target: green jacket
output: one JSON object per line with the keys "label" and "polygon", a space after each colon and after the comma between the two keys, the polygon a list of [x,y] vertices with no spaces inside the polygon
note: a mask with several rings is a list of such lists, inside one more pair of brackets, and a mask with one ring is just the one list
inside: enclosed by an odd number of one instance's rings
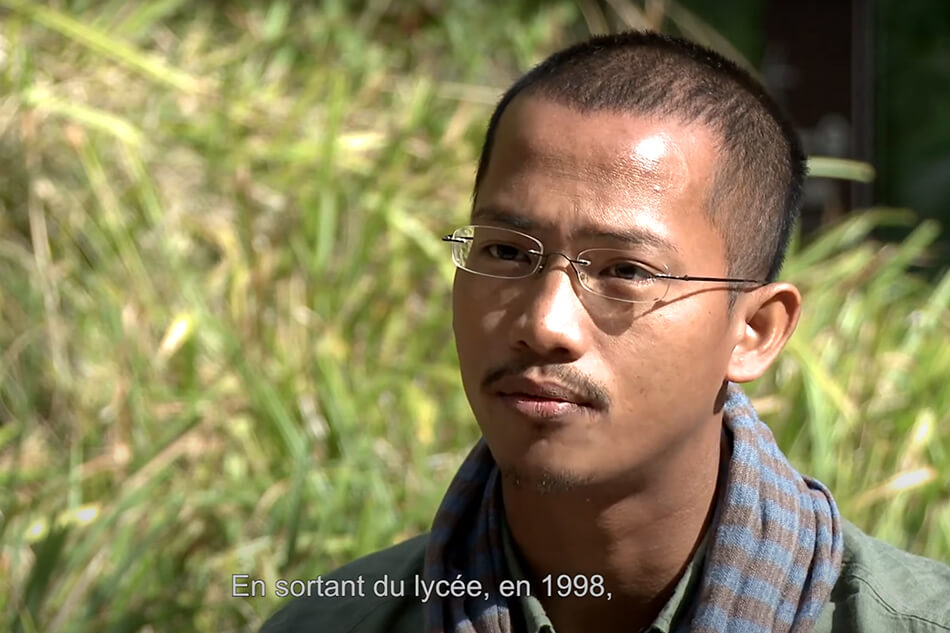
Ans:
{"label": "green jacket", "polygon": [[[909,554],[865,534],[852,524],[844,521],[845,554],[840,576],[813,633],[950,633],[950,567],[934,561]],[[422,575],[427,535],[421,535],[402,543],[359,559],[323,577],[328,580],[364,579],[364,597],[304,597],[293,600],[265,623],[260,633],[318,632],[323,633],[421,633],[423,629],[423,605],[413,592],[414,577]],[[376,597],[371,584],[385,575],[391,579],[405,581],[405,597]],[[525,618],[514,618],[516,633],[536,633],[521,630],[525,625]],[[676,627],[675,617],[672,622],[655,624],[653,631]],[[678,587],[671,601],[690,600]],[[664,612],[685,613],[676,605],[668,604]],[[691,594],[697,583],[682,583]],[[689,567],[694,567],[702,561],[693,561]]]}

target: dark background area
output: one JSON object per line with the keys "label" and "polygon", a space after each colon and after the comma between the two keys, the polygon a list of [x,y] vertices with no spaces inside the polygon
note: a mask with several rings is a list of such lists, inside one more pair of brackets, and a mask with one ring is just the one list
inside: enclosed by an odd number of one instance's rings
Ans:
{"label": "dark background area", "polygon": [[[810,180],[803,217],[803,231],[811,234],[820,224],[873,205],[911,208],[922,217],[938,219],[945,229],[934,251],[935,265],[950,262],[950,163],[950,3],[943,0],[904,1],[892,0],[803,0],[795,3],[760,0],[722,0],[713,4],[702,0],[689,0],[683,3],[722,33],[761,72],[768,87],[796,121],[809,153],[865,161],[873,165],[878,175],[872,185],[819,179]],[[893,240],[904,238],[908,230],[879,228],[877,237]]]}

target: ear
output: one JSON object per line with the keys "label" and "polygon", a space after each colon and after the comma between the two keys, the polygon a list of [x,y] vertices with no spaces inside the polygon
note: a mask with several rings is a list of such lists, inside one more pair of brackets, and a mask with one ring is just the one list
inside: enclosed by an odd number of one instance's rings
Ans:
{"label": "ear", "polygon": [[726,378],[732,382],[743,383],[757,379],[764,373],[781,351],[797,325],[801,310],[802,299],[799,290],[790,283],[780,282],[767,285],[740,296],[735,305],[735,344],[731,353]]}

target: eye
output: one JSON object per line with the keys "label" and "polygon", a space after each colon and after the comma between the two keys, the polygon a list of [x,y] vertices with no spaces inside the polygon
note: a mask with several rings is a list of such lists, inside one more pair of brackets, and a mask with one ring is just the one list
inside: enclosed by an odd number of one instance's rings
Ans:
{"label": "eye", "polygon": [[624,261],[611,264],[603,269],[600,274],[622,280],[635,281],[647,281],[653,279],[655,274],[643,265],[634,261]]}
{"label": "eye", "polygon": [[521,257],[527,258],[527,255],[520,249],[514,246],[507,244],[496,243],[483,246],[483,250],[490,256],[497,259],[504,260],[513,261]]}

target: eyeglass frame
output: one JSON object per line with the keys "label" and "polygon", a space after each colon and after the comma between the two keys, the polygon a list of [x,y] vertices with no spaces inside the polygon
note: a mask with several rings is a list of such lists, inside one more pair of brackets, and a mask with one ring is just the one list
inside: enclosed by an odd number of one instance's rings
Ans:
{"label": "eyeglass frame", "polygon": [[[545,265],[545,260],[552,255],[559,255],[568,261],[575,272],[582,287],[590,293],[607,299],[633,304],[657,303],[665,298],[666,294],[650,301],[635,301],[604,295],[593,290],[586,285],[581,278],[581,274],[575,265],[588,266],[593,262],[580,258],[585,252],[597,250],[624,250],[622,249],[600,249],[596,248],[586,249],[578,253],[576,258],[572,258],[563,252],[559,251],[544,252],[544,244],[538,238],[511,228],[486,225],[463,225],[451,233],[442,237],[441,241],[452,243],[466,243],[466,239],[456,237],[455,233],[466,227],[479,228],[485,228],[508,231],[528,238],[541,246],[539,251],[528,250],[528,254],[536,256],[538,259],[534,269],[530,273],[515,277],[492,275],[475,271],[463,267],[453,260],[456,267],[470,273],[490,278],[514,280],[530,278],[543,270]],[[673,275],[668,272],[664,273],[654,272],[650,269],[656,267],[634,258],[636,263],[645,265],[645,269],[653,278],[671,280],[693,282],[715,282],[735,284],[755,284],[760,287],[769,283],[769,280],[682,275]],[[474,239],[468,236],[468,240]]]}

